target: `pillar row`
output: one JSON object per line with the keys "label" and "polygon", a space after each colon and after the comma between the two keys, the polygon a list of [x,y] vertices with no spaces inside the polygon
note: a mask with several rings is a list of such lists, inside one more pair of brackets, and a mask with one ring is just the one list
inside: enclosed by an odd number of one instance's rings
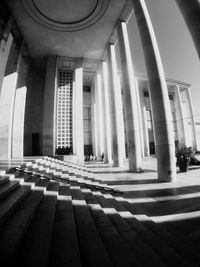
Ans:
{"label": "pillar row", "polygon": [[158,180],[163,181],[170,181],[176,177],[175,151],[174,140],[172,122],[172,118],[169,101],[167,87],[165,81],[164,72],[156,39],[155,35],[149,14],[144,0],[132,0],[133,7],[141,39],[147,71],[148,77],[150,98],[151,100],[154,129],[155,139],[155,144],[157,159]]}

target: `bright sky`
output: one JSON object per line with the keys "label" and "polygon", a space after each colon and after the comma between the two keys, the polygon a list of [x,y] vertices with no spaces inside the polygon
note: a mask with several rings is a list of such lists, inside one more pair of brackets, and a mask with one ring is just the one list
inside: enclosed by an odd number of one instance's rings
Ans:
{"label": "bright sky", "polygon": [[[166,77],[169,78],[182,81],[191,84],[191,95],[193,104],[195,119],[200,121],[200,62],[191,38],[190,34],[179,10],[174,0],[146,0],[146,2],[154,28],[161,56]],[[134,68],[136,73],[145,73],[145,68],[139,36],[136,25],[135,18],[132,16],[128,24],[128,28],[132,50]]]}

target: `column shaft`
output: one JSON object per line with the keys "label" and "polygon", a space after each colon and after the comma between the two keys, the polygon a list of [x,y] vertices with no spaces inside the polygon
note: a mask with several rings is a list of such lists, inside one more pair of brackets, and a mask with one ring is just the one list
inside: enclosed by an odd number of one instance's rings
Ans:
{"label": "column shaft", "polygon": [[164,73],[157,43],[153,28],[147,8],[144,0],[132,0],[134,11],[136,18],[143,48],[148,77],[149,86],[149,90],[152,108],[153,120],[155,136],[158,175],[158,179],[164,181],[169,181],[175,178],[176,174],[175,155],[174,138],[172,124],[172,118],[169,101],[167,87],[165,81]]}
{"label": "column shaft", "polygon": [[102,74],[103,88],[102,93],[103,91],[103,114],[105,130],[104,133],[104,162],[107,163],[111,163],[112,161],[111,144],[111,140],[110,117],[109,101],[108,86],[108,75],[107,64],[106,62],[102,62]]}
{"label": "column shaft", "polygon": [[128,148],[129,170],[132,171],[138,171],[141,167],[141,146],[140,137],[139,118],[138,109],[137,96],[134,71],[133,72],[133,67],[129,42],[127,30],[125,22],[118,23],[118,35],[121,55],[122,69],[123,74],[124,96],[125,105],[124,106],[125,110],[126,122],[126,126],[127,138]]}
{"label": "column shaft", "polygon": [[77,62],[77,65],[75,69],[75,84],[74,88],[75,92],[75,102],[74,100],[75,106],[75,131],[75,136],[76,140],[75,141],[76,147],[75,152],[76,150],[77,159],[79,163],[83,163],[84,161],[84,140],[83,121],[83,70],[82,63]]}
{"label": "column shaft", "polygon": [[57,57],[55,56],[49,56],[48,58],[46,70],[46,77],[45,86],[44,99],[43,120],[42,143],[42,147],[43,155],[47,155],[52,156],[55,154],[55,142],[56,120],[56,103],[57,81]]}
{"label": "column shaft", "polygon": [[181,101],[180,90],[179,86],[176,86],[175,94],[176,104],[176,115],[177,125],[179,142],[179,146],[182,147],[186,145],[186,141],[185,130],[183,114],[182,109],[182,105]]}
{"label": "column shaft", "polygon": [[110,92],[111,112],[112,134],[112,140],[113,160],[114,166],[123,166],[124,148],[124,137],[123,120],[121,92],[121,89],[119,84],[119,80],[117,76],[117,68],[116,61],[115,48],[113,44],[109,44],[108,50],[107,51],[108,57],[108,61],[110,80]]}

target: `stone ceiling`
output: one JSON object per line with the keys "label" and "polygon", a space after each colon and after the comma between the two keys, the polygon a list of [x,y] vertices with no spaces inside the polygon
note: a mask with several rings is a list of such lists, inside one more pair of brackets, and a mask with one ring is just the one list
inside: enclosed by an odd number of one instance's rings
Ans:
{"label": "stone ceiling", "polygon": [[76,57],[94,60],[100,60],[105,52],[106,45],[109,41],[114,29],[116,23],[119,18],[123,18],[124,14],[130,13],[130,0],[16,0],[6,0],[13,14],[28,45],[30,53],[36,64],[41,65],[44,63],[44,59],[49,55],[55,55],[67,57]]}

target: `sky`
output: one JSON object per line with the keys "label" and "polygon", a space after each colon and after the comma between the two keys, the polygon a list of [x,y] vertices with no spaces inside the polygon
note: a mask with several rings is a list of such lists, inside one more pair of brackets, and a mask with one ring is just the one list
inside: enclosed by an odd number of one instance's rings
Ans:
{"label": "sky", "polygon": [[[195,120],[200,122],[200,62],[189,32],[182,16],[174,0],[146,0],[146,4],[149,12],[154,29],[162,61],[165,74],[167,78],[178,80],[191,84],[191,95],[193,106]],[[131,17],[128,23],[128,30],[132,52],[134,69],[136,74],[141,74],[146,73],[142,49],[136,23],[134,16]]]}

